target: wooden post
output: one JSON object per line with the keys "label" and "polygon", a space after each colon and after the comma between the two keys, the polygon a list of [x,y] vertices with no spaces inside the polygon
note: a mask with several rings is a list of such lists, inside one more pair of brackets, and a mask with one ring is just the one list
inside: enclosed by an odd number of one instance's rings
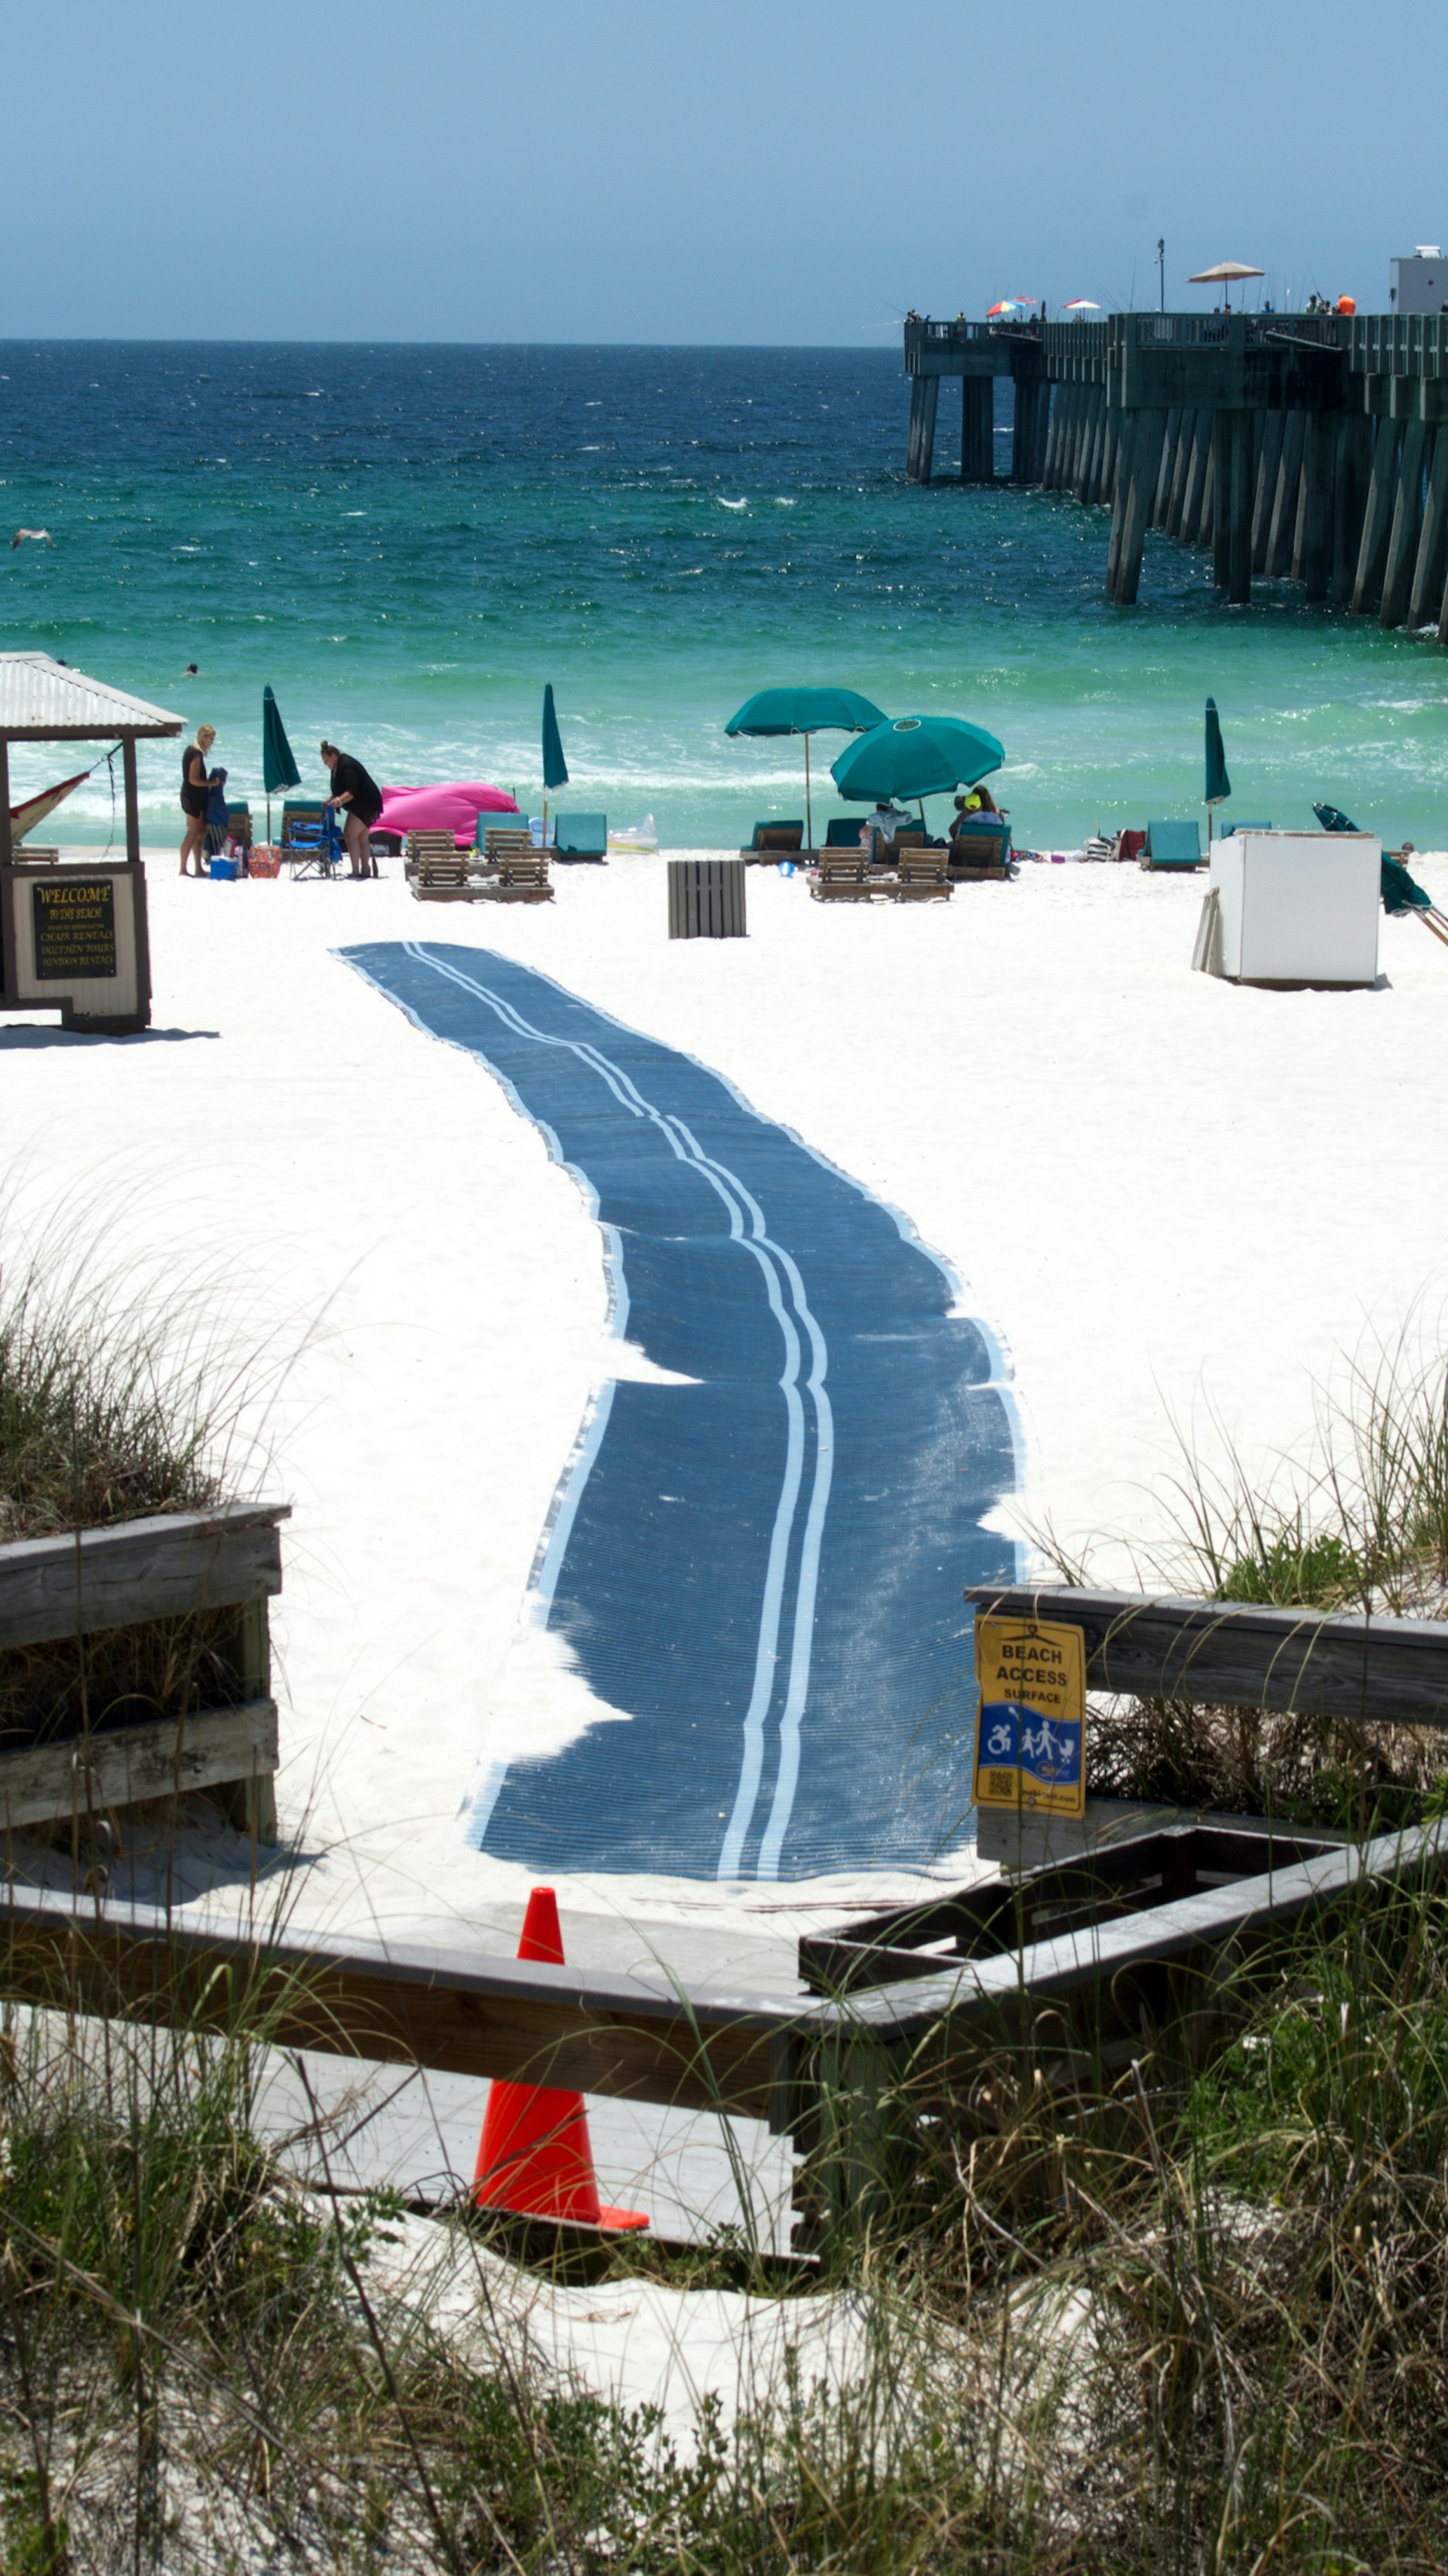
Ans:
{"label": "wooden post", "polygon": [[1214,425],[1215,415],[1208,413],[1208,421],[1212,423],[1204,442],[1204,461],[1199,526],[1196,542],[1201,548],[1213,545],[1217,506],[1216,442]]}
{"label": "wooden post", "polygon": [[966,376],[962,381],[961,481],[986,482],[994,480],[994,382],[993,378]]}
{"label": "wooden post", "polygon": [[1080,407],[1072,483],[1075,498],[1084,503],[1087,498],[1091,452],[1096,432],[1097,414],[1097,388],[1084,386],[1079,389]]}
{"label": "wooden post", "polygon": [[123,776],[127,862],[130,866],[139,866],[141,857],[136,748],[134,736],[127,734],[122,739]]}
{"label": "wooden post", "polygon": [[9,863],[14,855],[11,829],[8,754],[8,742],[0,737],[0,863]]}
{"label": "wooden post", "polygon": [[1193,420],[1177,514],[1177,525],[1172,531],[1189,547],[1198,543],[1201,519],[1202,491],[1210,442],[1210,415],[1198,409]]}
{"label": "wooden post", "polygon": [[912,381],[911,406],[907,455],[907,477],[913,481],[928,484],[931,478],[933,459],[933,446],[939,385],[939,378],[917,376]]}
{"label": "wooden post", "polygon": [[1251,551],[1253,488],[1253,422],[1251,413],[1239,410],[1229,414],[1230,486],[1227,509],[1227,586],[1231,604],[1249,604],[1251,596]]}
{"label": "wooden post", "polygon": [[1366,504],[1351,603],[1354,613],[1373,613],[1380,604],[1391,525],[1399,424],[1386,413],[1379,418],[1375,435]]}
{"label": "wooden post", "polygon": [[1106,412],[1106,430],[1100,463],[1100,486],[1097,496],[1099,502],[1107,506],[1114,503],[1118,466],[1123,440],[1124,416],[1118,408],[1107,403]]}
{"label": "wooden post", "polygon": [[1104,393],[1099,387],[1089,387],[1076,497],[1084,504],[1089,504],[1094,496],[1094,467],[1096,454],[1104,428]]}
{"label": "wooden post", "polygon": [[1287,415],[1268,535],[1266,570],[1268,577],[1281,578],[1290,571],[1306,425],[1306,413],[1296,408]]}
{"label": "wooden post", "polygon": [[1406,621],[1413,630],[1436,621],[1448,566],[1448,423],[1429,428],[1425,504]]}
{"label": "wooden post", "polygon": [[1183,414],[1180,407],[1174,407],[1165,413],[1165,432],[1156,486],[1151,498],[1147,521],[1148,528],[1164,528],[1174,473],[1176,451],[1179,444]]}
{"label": "wooden post", "polygon": [[1401,626],[1406,616],[1423,517],[1423,471],[1426,441],[1426,424],[1419,418],[1404,423],[1395,488],[1394,508],[1385,565],[1379,620],[1382,628]]}
{"label": "wooden post", "polygon": [[1174,457],[1166,510],[1163,524],[1167,534],[1175,539],[1181,535],[1185,494],[1196,430],[1196,412],[1194,408],[1183,409]]}
{"label": "wooden post", "polygon": [[1106,596],[1115,601],[1123,545],[1130,473],[1130,458],[1135,449],[1141,415],[1134,411],[1127,414],[1122,444],[1123,456],[1123,472],[1112,503],[1112,522],[1106,574]]}
{"label": "wooden post", "polygon": [[1168,417],[1161,409],[1145,409],[1127,417],[1131,429],[1123,435],[1113,519],[1113,541],[1116,557],[1111,593],[1118,605],[1134,604],[1137,598],[1148,513],[1158,485]]}
{"label": "wooden post", "polygon": [[1339,418],[1337,467],[1334,497],[1334,519],[1332,596],[1344,602],[1351,597],[1362,530],[1368,475],[1370,432],[1366,415],[1351,412]]}
{"label": "wooden post", "polygon": [[1287,416],[1281,409],[1267,413],[1255,491],[1252,533],[1252,569],[1255,574],[1266,574],[1268,545]]}
{"label": "wooden post", "polygon": [[1048,380],[1046,387],[1047,425],[1042,481],[1045,489],[1055,489],[1056,471],[1060,439],[1061,405],[1060,392],[1058,388],[1053,401],[1052,389]]}
{"label": "wooden post", "polygon": [[1218,409],[1214,416],[1213,441],[1213,477],[1215,498],[1212,535],[1214,587],[1224,590],[1230,586],[1232,568],[1231,547],[1233,483],[1234,425],[1236,417],[1231,411]]}
{"label": "wooden post", "polygon": [[1326,600],[1330,582],[1333,516],[1333,487],[1337,424],[1335,415],[1317,409],[1308,417],[1303,482],[1305,523],[1303,547],[1303,574],[1307,602],[1316,604]]}

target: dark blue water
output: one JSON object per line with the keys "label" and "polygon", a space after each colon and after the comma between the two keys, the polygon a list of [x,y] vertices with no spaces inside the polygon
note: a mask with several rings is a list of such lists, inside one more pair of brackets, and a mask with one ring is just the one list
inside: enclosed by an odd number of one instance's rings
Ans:
{"label": "dark blue water", "polygon": [[[578,801],[629,824],[652,809],[666,843],[732,847],[758,815],[799,810],[797,747],[725,741],[726,718],[754,688],[791,679],[844,681],[893,712],[952,711],[982,721],[1007,744],[1003,789],[1025,845],[1077,846],[1092,826],[1195,808],[1204,696],[1217,696],[1242,811],[1306,825],[1314,796],[1427,847],[1448,841],[1448,666],[1431,644],[1303,605],[1292,585],[1269,586],[1247,612],[1214,600],[1204,558],[1153,539],[1136,611],[1104,604],[1105,514],[1037,494],[905,484],[906,388],[893,352],[0,343],[0,473],[10,524],[49,527],[55,548],[0,548],[0,642],[43,647],[219,729],[218,753],[241,790],[259,789],[261,685],[273,684],[306,769],[322,732],[347,741],[385,781],[491,774],[531,805],[540,791],[538,711],[544,680],[554,681]],[[148,827],[171,836],[174,761],[160,750],[145,760]],[[110,799],[100,788],[70,806],[67,830],[104,834]],[[17,762],[22,784],[43,783],[48,754]],[[936,461],[954,456],[948,392]]]}

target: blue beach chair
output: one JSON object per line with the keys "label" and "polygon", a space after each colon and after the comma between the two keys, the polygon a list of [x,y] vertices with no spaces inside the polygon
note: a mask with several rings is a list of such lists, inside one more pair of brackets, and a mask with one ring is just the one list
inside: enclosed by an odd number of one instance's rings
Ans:
{"label": "blue beach chair", "polygon": [[599,862],[607,857],[607,819],[605,814],[566,814],[560,811],[554,819],[555,827],[554,857],[560,861]]}
{"label": "blue beach chair", "polygon": [[1143,867],[1150,870],[1185,870],[1200,867],[1202,860],[1199,823],[1194,818],[1184,820],[1155,820],[1148,823],[1146,849],[1142,862]]}

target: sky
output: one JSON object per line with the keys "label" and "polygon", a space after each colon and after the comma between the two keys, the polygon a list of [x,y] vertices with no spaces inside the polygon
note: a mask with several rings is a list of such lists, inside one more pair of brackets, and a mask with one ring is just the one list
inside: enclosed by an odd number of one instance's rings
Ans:
{"label": "sky", "polygon": [[1441,144],[1448,10],[1432,0],[1215,0],[1208,11],[1152,0],[1020,0],[1010,9],[967,0],[540,0],[129,0],[27,0],[6,25],[7,135],[0,177],[0,336],[888,345],[905,310],[978,313],[1005,294],[1156,303],[1156,239],[1165,236],[1167,305],[1211,304],[1187,274],[1223,257],[1262,265],[1277,304],[1320,291],[1386,310],[1389,258],[1448,238],[1448,170]]}

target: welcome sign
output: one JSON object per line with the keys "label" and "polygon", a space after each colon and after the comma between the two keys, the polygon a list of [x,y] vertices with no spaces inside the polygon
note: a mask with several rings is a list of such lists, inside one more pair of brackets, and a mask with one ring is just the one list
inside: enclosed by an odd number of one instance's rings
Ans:
{"label": "welcome sign", "polygon": [[1085,1639],[1078,1627],[981,1616],[976,1623],[976,1670],[980,1693],[974,1783],[977,1807],[1003,1807],[1081,1817],[1085,1810]]}
{"label": "welcome sign", "polygon": [[37,982],[78,982],[115,979],[117,971],[114,880],[109,876],[82,877],[66,871],[32,885],[35,974]]}

